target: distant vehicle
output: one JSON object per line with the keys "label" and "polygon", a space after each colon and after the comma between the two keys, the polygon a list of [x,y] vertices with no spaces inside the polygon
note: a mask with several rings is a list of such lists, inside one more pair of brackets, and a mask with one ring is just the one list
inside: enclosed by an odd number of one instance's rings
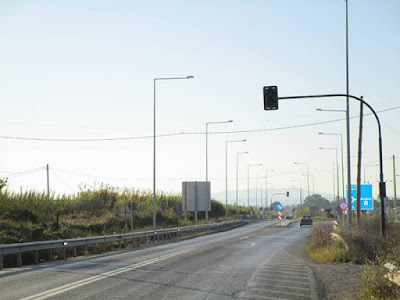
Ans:
{"label": "distant vehicle", "polygon": [[311,225],[313,224],[313,220],[312,220],[311,216],[302,216],[300,220],[300,226],[305,225]]}
{"label": "distant vehicle", "polygon": [[293,216],[286,216],[285,219],[293,219]]}

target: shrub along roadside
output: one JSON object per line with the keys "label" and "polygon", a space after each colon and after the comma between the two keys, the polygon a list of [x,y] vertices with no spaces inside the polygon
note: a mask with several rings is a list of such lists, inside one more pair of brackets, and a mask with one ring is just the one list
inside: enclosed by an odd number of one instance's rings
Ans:
{"label": "shrub along roadside", "polygon": [[[369,266],[366,270],[363,276],[363,283],[362,298],[369,299],[400,299],[400,288],[384,277],[387,271],[382,265],[386,262],[389,261],[399,264],[400,256],[400,225],[393,222],[387,222],[387,233],[386,240],[381,237],[380,233],[379,218],[363,218],[361,224],[355,225],[350,229],[346,226],[340,226],[337,232],[340,236],[335,235],[332,225],[320,223],[313,226],[307,249],[308,255],[317,262],[334,263],[351,263],[365,265]],[[332,235],[337,237],[332,239]]]}
{"label": "shrub along roadside", "polygon": [[[145,230],[152,227],[152,191],[132,190],[122,190],[106,185],[102,185],[97,188],[86,188],[76,195],[52,195],[49,199],[46,194],[34,192],[18,193],[11,193],[6,190],[0,192],[0,244],[16,243],[23,242],[84,237],[102,235],[125,233],[130,231],[130,219],[125,219],[121,213],[131,200],[136,203],[137,209],[134,213],[133,223],[135,232]],[[176,204],[181,203],[181,196],[177,194],[158,193],[157,198],[157,223],[160,228],[178,227],[178,218],[175,214]],[[225,219],[225,206],[215,200],[211,201],[212,210],[210,214],[210,222],[221,221]],[[180,226],[194,225],[194,213],[188,213],[186,221],[181,218]],[[233,206],[228,206],[229,217],[233,217],[236,211]],[[204,212],[198,212],[199,223],[204,222]],[[247,214],[247,208],[240,207],[239,214]]]}

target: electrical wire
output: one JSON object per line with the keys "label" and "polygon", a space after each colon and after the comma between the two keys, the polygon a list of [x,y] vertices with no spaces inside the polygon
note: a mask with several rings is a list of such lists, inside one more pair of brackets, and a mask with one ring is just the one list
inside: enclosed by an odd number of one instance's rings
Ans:
{"label": "electrical wire", "polygon": [[[63,138],[41,138],[31,137],[9,136],[0,136],[0,139],[16,140],[33,141],[61,142],[93,142],[116,141],[126,141],[133,140],[148,139],[153,138],[153,135],[146,135],[148,136],[124,137],[98,138],[81,138],[83,139],[75,138],[71,139]],[[280,127],[273,128],[255,129],[244,130],[228,131],[222,131],[208,132],[208,134],[228,134],[251,133],[260,132],[275,131],[308,127],[325,124],[333,123],[342,121],[347,120],[344,118],[325,121],[317,122],[295,125]],[[157,138],[166,137],[188,135],[203,135],[207,133],[203,132],[174,132],[176,133],[171,133],[156,135]],[[376,112],[379,113],[395,110],[400,108],[400,106],[394,107],[378,111]],[[358,116],[351,116],[350,119],[358,118]],[[364,115],[365,116],[373,115],[369,113]]]}
{"label": "electrical wire", "polygon": [[9,178],[14,178],[26,175],[40,171],[46,168],[45,166],[41,167],[40,167],[33,169],[18,172],[14,172],[0,171],[2,173],[7,173],[11,175],[5,175]]}

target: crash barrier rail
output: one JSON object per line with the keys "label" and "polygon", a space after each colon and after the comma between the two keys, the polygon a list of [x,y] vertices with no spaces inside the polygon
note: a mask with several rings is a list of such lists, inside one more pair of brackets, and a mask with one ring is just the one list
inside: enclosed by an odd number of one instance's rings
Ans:
{"label": "crash barrier rail", "polygon": [[167,229],[160,229],[142,232],[129,233],[125,234],[93,237],[45,241],[9,244],[0,245],[0,270],[3,270],[3,260],[5,255],[16,255],[16,263],[17,267],[21,267],[23,263],[22,258],[22,253],[32,252],[34,264],[39,264],[39,251],[47,251],[47,261],[53,261],[53,249],[59,249],[59,255],[62,260],[67,259],[66,250],[71,248],[73,257],[77,256],[77,247],[84,247],[86,252],[88,252],[88,246],[93,246],[94,248],[99,244],[103,245],[104,250],[107,243],[118,242],[118,249],[125,247],[131,242],[132,248],[137,240],[140,244],[140,241],[149,243],[167,240],[209,231],[222,231],[238,227],[245,224],[242,220],[237,220],[211,224],[198,225]]}

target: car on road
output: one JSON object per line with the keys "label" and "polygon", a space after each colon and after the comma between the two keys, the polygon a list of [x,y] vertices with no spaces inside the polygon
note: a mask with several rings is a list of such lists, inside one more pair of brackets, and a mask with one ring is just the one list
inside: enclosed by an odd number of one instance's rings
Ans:
{"label": "car on road", "polygon": [[286,216],[285,219],[293,219],[293,216]]}
{"label": "car on road", "polygon": [[312,217],[310,216],[302,216],[300,220],[300,226],[305,225],[312,225],[313,223]]}

